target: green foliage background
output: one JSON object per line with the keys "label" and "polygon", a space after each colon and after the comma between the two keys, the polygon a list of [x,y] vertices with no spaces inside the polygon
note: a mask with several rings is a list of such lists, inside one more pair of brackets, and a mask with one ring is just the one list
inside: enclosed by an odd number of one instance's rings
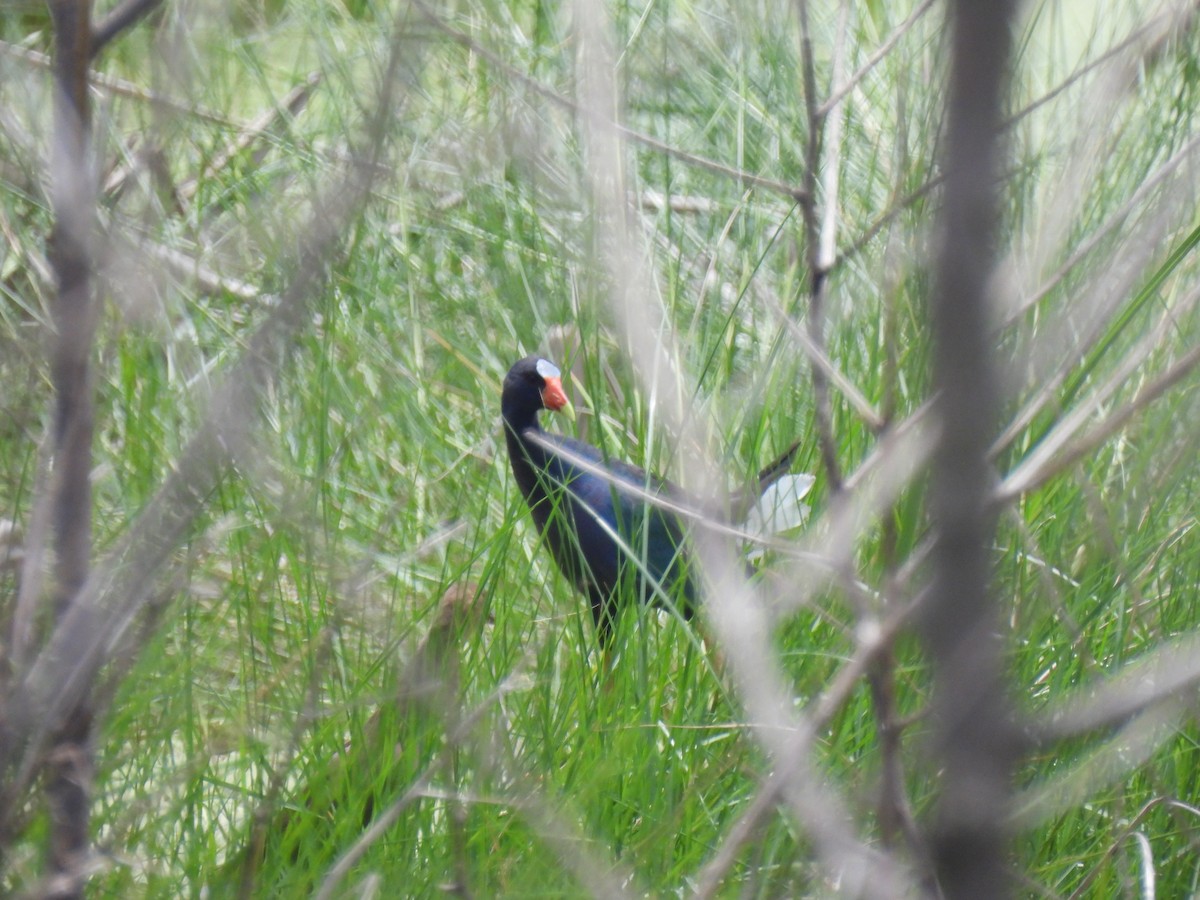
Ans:
{"label": "green foliage background", "polygon": [[[401,13],[402,97],[370,204],[348,227],[309,325],[265,401],[254,452],[224,478],[164,576],[141,654],[110,666],[97,747],[95,834],[106,855],[94,896],[300,896],[315,889],[377,811],[406,796],[398,818],[342,881],[345,894],[433,895],[448,886],[478,896],[565,896],[588,890],[586,860],[612,868],[634,894],[687,894],[769,770],[738,697],[714,669],[711,641],[651,612],[626,617],[611,679],[598,660],[585,609],[540,550],[508,472],[498,427],[498,386],[511,361],[537,349],[555,324],[579,325],[591,441],[686,482],[611,328],[574,112],[540,93],[573,94],[576,56],[593,36],[578,34],[566,6],[523,0],[439,9],[458,43],[413,8]],[[105,229],[124,237],[105,253],[105,304],[97,354],[96,543],[100,555],[136,520],[201,419],[210,390],[297,269],[296,247],[320,193],[358,149],[397,13],[379,3],[169,4],[105,53],[98,67],[137,91],[95,90],[101,182],[125,164],[139,175],[101,200]],[[1166,161],[1196,140],[1194,29],[1136,53],[1124,72],[1090,64],[1151,12],[1148,5],[1114,0],[1091,22],[1069,3],[1026,4],[1012,88],[1000,282],[1007,297],[1039,297],[997,331],[1012,438],[995,456],[1003,478],[1079,409],[1095,427],[1113,419],[1197,341],[1194,178],[1138,193]],[[1199,626],[1195,375],[1191,375],[1102,443],[1005,507],[995,549],[996,589],[1006,614],[1013,697],[1030,717]],[[809,366],[783,321],[805,317],[810,287],[802,214],[793,197],[630,141],[627,176],[642,239],[713,449],[736,484],[814,426]],[[944,105],[942,9],[923,14],[845,96],[840,142],[821,158],[838,169],[837,218],[838,261],[831,272],[827,354],[887,421],[901,423],[927,399],[925,299]],[[1030,896],[1124,896],[1152,871],[1163,897],[1197,891],[1200,783],[1193,699],[1183,696],[1118,728],[1027,759],[1017,778],[1015,865]],[[611,2],[624,124],[674,148],[771,181],[800,186],[810,125],[792,3]],[[48,408],[48,286],[38,271],[50,222],[44,192],[49,88],[45,72],[8,54],[0,58],[0,101],[11,110],[0,137],[0,292],[0,518],[29,523]],[[461,704],[475,719],[457,743],[435,713],[392,706],[403,673],[447,588],[477,584],[485,613],[457,633]],[[820,695],[858,644],[855,600],[833,587],[780,614],[773,641],[801,709]],[[884,841],[874,815],[881,763],[877,710],[864,682],[819,736],[819,771],[849,799],[862,835]],[[743,848],[722,894],[767,897],[834,893],[836,876],[818,867],[804,830],[780,813]],[[881,589],[926,535],[919,478],[857,538],[849,557],[861,581]],[[893,659],[907,797],[920,818],[937,784],[922,754],[927,675],[916,642],[903,634]],[[843,73],[856,72],[915,9],[911,4],[860,3],[847,17]],[[306,106],[217,170],[208,170],[240,130],[315,72],[322,76]],[[832,425],[843,469],[853,473],[880,438],[835,390]],[[3,893],[30,889],[40,869],[37,805],[5,861]],[[832,3],[811,8],[819,98],[829,94],[840,19]],[[1088,408],[1091,393],[1128,362],[1166,310],[1179,311],[1171,327],[1110,397]],[[0,17],[3,39],[45,52],[49,25],[35,7]],[[796,468],[817,474],[812,534],[824,528],[829,490],[814,440],[805,443]],[[162,247],[221,277],[217,287],[162,259]],[[0,568],[0,603],[16,595],[16,567]],[[1094,246],[1056,282],[1052,273],[1095,238]],[[162,165],[157,184],[141,161],[150,147]],[[188,200],[171,195],[198,177]]]}

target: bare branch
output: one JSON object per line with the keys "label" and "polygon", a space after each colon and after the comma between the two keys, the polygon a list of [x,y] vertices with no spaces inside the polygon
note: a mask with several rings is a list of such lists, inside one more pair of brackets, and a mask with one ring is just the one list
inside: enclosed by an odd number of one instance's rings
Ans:
{"label": "bare branch", "polygon": [[[818,111],[816,73],[808,16],[808,0],[798,0],[797,8],[801,32],[801,55],[807,132],[805,146],[803,182],[807,201],[800,204],[804,224],[805,250],[809,278],[807,324],[810,344],[824,354],[825,301],[827,294],[827,266],[833,263],[832,252],[828,260],[822,257],[822,226],[817,208],[817,178],[821,169],[825,119]],[[811,371],[817,438],[830,492],[835,495],[842,489],[843,477],[833,431],[832,410],[827,377],[820,367],[813,365]],[[836,204],[836,196],[823,198],[827,206]],[[833,178],[836,191],[836,175],[828,175]]]}
{"label": "bare branch", "polygon": [[1109,719],[1110,733],[1101,741],[1068,765],[1056,767],[1052,775],[1019,793],[1010,805],[1009,819],[1011,827],[1026,829],[1084,803],[1101,788],[1120,782],[1151,759],[1165,743],[1177,735],[1181,720],[1187,713],[1188,702],[1177,692],[1121,719]]}
{"label": "bare branch", "polygon": [[945,179],[944,172],[932,176],[919,187],[907,194],[898,198],[870,225],[844,249],[838,254],[833,264],[834,268],[840,267],[848,260],[858,255],[884,229],[904,212],[942,185]]}
{"label": "bare branch", "polygon": [[441,759],[435,759],[428,765],[403,794],[378,815],[329,871],[314,896],[314,900],[328,900],[353,867],[367,851],[399,818],[406,808],[425,796],[435,774],[442,764]]}
{"label": "bare branch", "polygon": [[1145,55],[1160,48],[1170,35],[1187,29],[1198,10],[1195,0],[1180,0],[1172,6],[1167,6],[1116,44],[1074,72],[1049,91],[1014,114],[1002,124],[1006,130],[1056,98],[1092,72],[1104,66],[1131,48],[1138,49]]}
{"label": "bare branch", "polygon": [[989,547],[995,523],[988,502],[992,472],[986,456],[996,418],[997,400],[987,302],[997,210],[996,187],[1000,156],[997,138],[1004,71],[1007,67],[1015,2],[972,3],[961,0],[951,5],[952,51],[949,91],[945,198],[939,232],[940,248],[930,314],[935,338],[934,374],[939,432],[930,489],[930,505],[935,528],[931,593],[921,617],[923,637],[931,655],[934,680],[934,754],[941,773],[937,820],[931,842],[931,855],[940,885],[946,898],[999,898],[1009,896],[1008,840],[1005,819],[1017,742],[1005,693],[997,611],[990,589]]}
{"label": "bare branch", "polygon": [[1117,727],[1163,702],[1180,699],[1191,700],[1196,686],[1200,681],[1200,635],[1185,635],[1127,665],[1098,685],[1086,686],[1059,700],[1039,717],[1039,723],[1030,734],[1037,746],[1047,746],[1092,732]]}
{"label": "bare branch", "polygon": [[1156,189],[1200,148],[1200,134],[1189,140],[1165,162],[1143,179],[1124,204],[1111,214],[1084,240],[1078,244],[1067,259],[1049,278],[1027,297],[1014,306],[1005,316],[1005,325],[1010,325],[1046,297],[1085,259],[1095,251],[1103,239],[1129,219]]}
{"label": "bare branch", "polygon": [[[1174,8],[1166,10],[1158,17],[1137,29],[1125,39],[1015,114],[1003,123],[1002,128],[1007,130],[1065,91],[1088,73],[1109,62],[1132,47],[1159,46],[1165,36],[1186,29],[1197,11],[1195,0],[1181,0]],[[839,253],[832,267],[836,268],[857,255],[886,227],[902,213],[942,185],[945,173],[938,173],[930,177],[916,189],[892,202],[864,231]],[[842,96],[835,90],[821,111]]]}
{"label": "bare branch", "polygon": [[39,450],[39,465],[33,494],[35,498],[25,543],[25,551],[21,563],[21,577],[13,615],[9,651],[12,670],[19,673],[25,670],[29,656],[34,646],[34,624],[38,604],[43,594],[45,562],[50,551],[50,528],[53,497],[49,489],[52,449],[49,433],[42,440]]}
{"label": "bare branch", "polygon": [[[132,82],[88,69],[87,75],[88,83],[109,93],[155,104],[180,113],[227,127],[234,127],[236,123],[225,116],[198,106],[144,88]],[[44,69],[53,69],[53,60],[45,54],[0,40],[0,52],[10,57]]]}
{"label": "bare branch", "polygon": [[788,315],[774,298],[768,298],[768,303],[772,312],[788,332],[815,369],[819,369],[833,386],[839,390],[865,424],[874,432],[878,432],[883,426],[883,419],[865,396],[849,378],[839,370],[823,348],[814,343],[810,334],[803,329]]}
{"label": "bare branch", "polygon": [[93,27],[91,41],[91,58],[97,56],[105,46],[144,17],[161,5],[162,0],[123,0],[120,4],[111,10],[105,18]]}
{"label": "bare branch", "polygon": [[906,626],[919,605],[919,599],[892,613],[883,624],[866,632],[867,639],[861,640],[857,652],[839,671],[827,689],[811,704],[786,756],[760,787],[758,793],[719,845],[718,850],[697,876],[696,898],[706,898],[715,896],[729,870],[746,844],[778,803],[787,780],[796,774],[795,767],[803,761],[813,738],[824,730],[881,655],[887,652],[899,631]]}
{"label": "bare branch", "polygon": [[[90,29],[90,3],[85,0],[58,0],[50,3],[55,39],[54,73],[55,77],[53,153],[51,195],[55,221],[48,254],[57,289],[53,312],[56,331],[52,356],[52,375],[55,399],[51,496],[56,575],[54,603],[60,622],[71,607],[89,576],[92,536],[92,505],[91,478],[94,405],[91,357],[97,313],[93,291],[91,249],[95,219],[95,187],[91,164],[91,115],[87,81]],[[86,690],[51,723],[53,747],[47,757],[48,781],[50,869],[62,881],[54,896],[68,898],[81,896],[89,837],[89,816],[93,762],[90,744],[92,713]]]}
{"label": "bare branch", "polygon": [[[1105,871],[1105,867],[1116,853],[1122,843],[1133,835],[1138,834],[1137,830],[1152,811],[1163,804],[1173,802],[1164,797],[1156,797],[1145,804],[1131,820],[1125,825],[1117,839],[1111,844],[1101,859],[1094,864],[1087,875],[1067,900],[1079,900],[1086,895],[1098,875]],[[1155,896],[1152,888],[1145,896],[1151,897]]]}
{"label": "bare branch", "polygon": [[[572,6],[580,29],[587,36],[579,65],[583,136],[597,231],[601,234],[602,261],[612,285],[610,309],[625,328],[626,341],[647,395],[657,401],[657,413],[679,435],[689,458],[688,472],[702,483],[719,484],[719,474],[707,454],[693,417],[687,417],[682,372],[671,329],[653,288],[656,279],[629,232],[620,143],[608,123],[616,106],[611,53],[607,52],[608,25],[598,5],[581,0]],[[756,726],[754,735],[777,766],[790,756],[794,736],[805,728],[793,713],[791,700],[770,645],[767,613],[751,589],[726,540],[703,530],[696,540],[708,600],[705,608],[720,638],[744,704]],[[845,889],[880,898],[904,895],[910,886],[906,872],[890,858],[873,850],[855,835],[851,814],[842,799],[824,785],[804,754],[781,784],[781,794],[796,821],[810,837],[825,869],[854,882]]]}
{"label": "bare branch", "polygon": [[1132,400],[1118,411],[1109,415],[1096,427],[1072,443],[1066,444],[1051,458],[1043,460],[1039,458],[1036,465],[1024,466],[1011,474],[997,489],[996,500],[1002,503],[1010,502],[1023,494],[1036,488],[1106,442],[1130,421],[1177,384],[1200,365],[1200,347],[1194,347],[1158,377],[1144,386]]}
{"label": "bare branch", "polygon": [[1,749],[0,770],[11,775],[0,810],[14,810],[13,801],[28,785],[51,731],[85,698],[98,669],[116,652],[137,652],[126,645],[126,637],[151,598],[155,579],[227,468],[250,449],[252,425],[259,419],[261,393],[275,381],[298,332],[312,321],[308,309],[325,282],[328,264],[349,229],[345,226],[368,199],[394,107],[401,42],[394,37],[381,88],[366,125],[366,150],[361,161],[314,203],[314,218],[300,241],[294,275],[285,292],[212,395],[207,416],[181,455],[177,466],[103,564],[89,573],[45,646],[24,675],[10,700],[7,741]]}
{"label": "bare branch", "polygon": [[[564,866],[573,871],[581,885],[586,885],[594,897],[619,899],[643,894],[630,888],[634,875],[614,861],[586,849],[587,842],[577,826],[546,800],[540,779],[525,772],[519,760],[500,753],[505,741],[481,725],[485,713],[511,692],[522,689],[526,681],[520,674],[510,674],[491,694],[469,711],[460,708],[456,690],[457,652],[446,643],[466,618],[479,611],[468,606],[475,598],[471,590],[444,596],[438,618],[401,677],[401,704],[419,700],[428,712],[437,717],[451,749],[471,746],[486,772],[503,772],[510,791],[486,801],[511,806],[524,816],[543,840],[556,851]],[[465,800],[485,801],[434,789],[433,776],[446,760],[436,758],[414,779],[407,790],[378,816],[328,871],[315,897],[328,899],[364,853],[386,833],[405,809],[421,798],[434,797],[459,804]]]}
{"label": "bare branch", "polygon": [[866,62],[845,81],[835,76],[834,81],[837,86],[831,91],[830,95],[818,108],[818,115],[825,116],[883,59],[890,53],[895,46],[915,25],[933,5],[933,0],[923,0],[917,7],[868,58]]}
{"label": "bare branch", "polygon": [[[1096,345],[1107,327],[1143,276],[1144,265],[1159,249],[1165,234],[1186,208],[1181,196],[1168,193],[1159,214],[1147,217],[1147,224],[1123,242],[1107,265],[1100,269],[1079,294],[1087,303],[1081,313],[1075,313],[1083,301],[1070,305],[1052,322],[1053,330],[1037,342],[1043,349],[1043,369],[1035,375],[1036,390],[1013,417],[993,444],[993,456],[1013,442],[1047,406],[1055,401],[1062,385],[1072,370]],[[1027,301],[1023,302],[1007,321],[1008,325],[1046,296],[1082,261],[1096,249],[1102,239],[1136,211],[1139,203],[1200,147],[1200,136],[1191,140],[1144,181],[1122,207],[1105,221]]]}
{"label": "bare branch", "polygon": [[[148,257],[150,261],[171,272],[184,283],[193,284],[198,293],[207,295],[224,294],[248,301],[262,301],[262,294],[258,287],[252,283],[217,272],[193,256],[149,238],[142,238],[138,243],[126,245],[124,249]],[[108,273],[101,271],[102,276]]]}
{"label": "bare branch", "polygon": [[[821,194],[824,204],[819,216],[820,220],[816,258],[819,271],[826,271],[831,267],[836,257],[836,249],[843,126],[845,115],[844,109],[830,117],[830,113],[837,109],[837,104],[831,104],[827,111],[817,110],[809,126],[828,124],[828,130],[821,140],[827,149],[827,156],[821,160]],[[849,12],[849,0],[843,0],[839,8],[836,42],[834,48],[831,79],[835,82],[840,80],[845,61]]]}

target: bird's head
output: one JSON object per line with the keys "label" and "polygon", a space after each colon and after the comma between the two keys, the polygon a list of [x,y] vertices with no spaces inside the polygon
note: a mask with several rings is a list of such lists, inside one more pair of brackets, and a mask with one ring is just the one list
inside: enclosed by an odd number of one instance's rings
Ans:
{"label": "bird's head", "polygon": [[543,358],[530,356],[520,360],[509,371],[503,384],[503,397],[506,405],[531,407],[535,410],[544,408],[556,412],[568,407],[568,399],[563,389],[560,370],[552,363]]}

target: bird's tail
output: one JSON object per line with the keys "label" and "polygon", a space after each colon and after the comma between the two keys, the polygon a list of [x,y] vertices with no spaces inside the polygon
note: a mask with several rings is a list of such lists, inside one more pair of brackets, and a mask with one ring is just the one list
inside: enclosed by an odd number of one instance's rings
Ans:
{"label": "bird's tail", "polygon": [[760,471],[758,475],[758,490],[759,496],[769,487],[790,470],[792,464],[803,442],[798,439],[779,457]]}

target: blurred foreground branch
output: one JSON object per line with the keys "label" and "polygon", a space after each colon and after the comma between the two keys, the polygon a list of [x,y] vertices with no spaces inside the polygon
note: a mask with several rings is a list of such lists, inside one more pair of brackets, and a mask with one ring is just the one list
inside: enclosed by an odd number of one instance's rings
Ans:
{"label": "blurred foreground branch", "polygon": [[[54,125],[51,161],[51,203],[55,220],[48,244],[48,258],[55,280],[52,380],[55,397],[50,495],[55,560],[54,609],[60,620],[73,604],[89,575],[92,535],[91,465],[94,418],[93,377],[90,360],[96,323],[96,306],[91,277],[91,248],[95,215],[95,188],[91,159],[91,117],[87,72],[90,55],[90,2],[86,0],[59,0],[50,4],[55,40],[54,71]],[[91,730],[93,713],[87,691],[81,691],[77,699],[44,725],[51,732],[49,752],[45,758],[50,825],[48,839],[52,897],[81,896],[83,863],[87,852],[92,771]],[[3,750],[9,746],[10,735],[4,735]]]}
{"label": "blurred foreground branch", "polygon": [[1005,691],[997,609],[990,590],[989,548],[995,525],[988,498],[994,476],[986,455],[996,425],[997,389],[987,303],[998,211],[996,187],[1001,156],[998,138],[1001,102],[1015,4],[1009,0],[984,5],[960,1],[951,6],[952,41],[945,186],[931,315],[935,340],[934,367],[935,408],[940,430],[934,454],[930,501],[935,530],[931,592],[922,613],[923,635],[932,658],[935,767],[941,770],[941,789],[930,849],[936,876],[946,898],[997,898],[1009,895],[1007,815],[1016,742]]}
{"label": "blurred foreground branch", "polygon": [[[135,658],[150,635],[133,628],[153,599],[156,581],[228,467],[249,451],[263,393],[277,380],[299,333],[312,321],[310,312],[351,223],[369,198],[372,181],[377,176],[398,93],[401,39],[393,34],[389,58],[374,105],[369,105],[361,159],[313,201],[314,217],[298,236],[292,277],[267,318],[211,395],[208,412],[169,476],[103,562],[91,568],[90,487],[92,412],[90,357],[97,313],[90,280],[94,262],[88,255],[95,219],[95,181],[89,156],[87,95],[90,3],[62,2],[51,5],[56,29],[56,121],[53,196],[56,223],[50,253],[60,294],[55,310],[56,338],[53,367],[57,400],[51,485],[58,576],[55,596],[57,621],[38,653],[30,647],[3,698],[4,728],[0,738],[0,833],[7,842],[20,830],[25,797],[40,766],[49,762],[51,877],[48,890],[55,896],[80,896],[88,869],[88,811],[90,803],[92,688],[101,669],[117,657]],[[128,4],[131,24],[152,4]]]}

